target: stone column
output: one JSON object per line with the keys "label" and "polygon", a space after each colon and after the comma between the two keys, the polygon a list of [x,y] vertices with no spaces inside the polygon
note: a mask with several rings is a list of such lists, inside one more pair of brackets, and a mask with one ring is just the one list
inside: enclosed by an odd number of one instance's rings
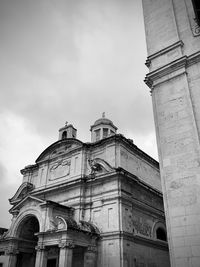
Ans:
{"label": "stone column", "polygon": [[72,262],[73,250],[74,246],[73,242],[69,241],[65,241],[67,242],[61,242],[59,245],[60,249],[59,260],[59,267],[72,267]]}
{"label": "stone column", "polygon": [[84,255],[84,267],[95,267],[96,265],[96,260],[97,250],[96,246],[88,246],[88,247]]}
{"label": "stone column", "polygon": [[40,245],[42,244],[39,245],[35,247],[37,248],[35,248],[37,252],[36,255],[35,267],[45,267],[46,260],[45,253],[45,249],[44,245]]}
{"label": "stone column", "polygon": [[12,247],[8,247],[8,251],[7,249],[6,254],[8,256],[8,260],[6,265],[4,266],[7,267],[16,267],[17,259],[17,255],[19,252],[18,250]]}

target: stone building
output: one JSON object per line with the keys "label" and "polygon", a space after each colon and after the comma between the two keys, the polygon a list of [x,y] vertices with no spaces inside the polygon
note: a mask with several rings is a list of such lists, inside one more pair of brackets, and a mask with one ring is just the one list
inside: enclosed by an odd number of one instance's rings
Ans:
{"label": "stone building", "polygon": [[147,75],[145,80],[147,84],[151,89],[156,130],[162,183],[169,245],[171,264],[174,267],[200,267],[200,0],[143,0],[144,19],[145,25],[148,56],[146,63],[150,71]]}
{"label": "stone building", "polygon": [[34,165],[29,165],[22,170],[23,180],[21,185],[15,194],[10,200],[12,207],[9,212],[13,215],[11,227],[7,232],[2,234],[0,244],[0,266],[9,267],[88,267],[123,267],[134,266],[169,267],[169,258],[164,215],[158,162],[139,149],[132,141],[117,133],[117,127],[104,116],[97,120],[91,127],[91,143],[84,143],[76,138],[77,130],[71,125],[67,124],[59,130],[59,140],[51,145],[40,154]]}

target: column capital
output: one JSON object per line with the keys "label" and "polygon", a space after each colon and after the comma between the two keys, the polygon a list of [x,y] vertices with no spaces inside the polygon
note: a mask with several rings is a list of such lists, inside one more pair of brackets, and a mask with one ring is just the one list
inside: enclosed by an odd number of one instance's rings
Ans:
{"label": "column capital", "polygon": [[87,252],[91,252],[96,253],[97,251],[97,247],[95,246],[91,246],[91,245],[87,247]]}
{"label": "column capital", "polygon": [[59,243],[59,247],[62,249],[66,248],[73,249],[75,246],[73,242],[74,241],[62,241]]}
{"label": "column capital", "polygon": [[40,252],[41,251],[45,250],[45,246],[42,244],[38,244],[35,248],[35,250]]}
{"label": "column capital", "polygon": [[6,251],[5,252],[6,255],[15,255],[19,254],[19,250],[16,248],[12,247],[8,247]]}

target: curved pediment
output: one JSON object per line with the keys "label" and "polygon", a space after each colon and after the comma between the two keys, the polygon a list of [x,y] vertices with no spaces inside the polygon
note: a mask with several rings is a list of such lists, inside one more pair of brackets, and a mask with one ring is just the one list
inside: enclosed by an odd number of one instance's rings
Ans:
{"label": "curved pediment", "polygon": [[17,203],[23,199],[23,198],[27,196],[27,194],[31,192],[34,188],[34,185],[33,184],[28,182],[24,182],[18,189],[17,191],[13,197],[9,199],[10,204],[12,204],[12,205]]}
{"label": "curved pediment", "polygon": [[60,140],[54,143],[44,150],[36,160],[36,163],[41,162],[39,161],[47,160],[49,159],[60,155],[74,150],[83,146],[83,144],[82,142],[78,140],[73,138],[68,138],[70,139],[66,139]]}
{"label": "curved pediment", "polygon": [[96,158],[92,159],[88,159],[88,162],[91,170],[90,174],[100,174],[110,172],[114,170],[114,169],[109,163],[104,160],[100,158]]}

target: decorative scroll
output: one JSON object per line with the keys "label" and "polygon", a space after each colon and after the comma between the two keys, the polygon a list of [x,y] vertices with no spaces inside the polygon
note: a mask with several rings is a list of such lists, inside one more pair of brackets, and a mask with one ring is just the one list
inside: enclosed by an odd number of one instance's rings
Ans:
{"label": "decorative scroll", "polygon": [[100,173],[104,172],[104,173],[108,172],[113,171],[113,169],[110,165],[109,163],[102,159],[98,158],[93,158],[95,159],[88,159],[88,163],[91,171],[90,170],[90,175],[92,176],[96,176],[94,175]]}
{"label": "decorative scroll", "polygon": [[200,35],[200,27],[198,23],[196,18],[194,18],[194,23],[192,29],[194,37],[195,36],[196,36]]}
{"label": "decorative scroll", "polygon": [[49,180],[53,180],[64,177],[64,176],[68,176],[70,173],[71,160],[61,159],[63,160],[60,160],[56,162],[50,167],[50,172],[49,170],[50,175],[49,176]]}

